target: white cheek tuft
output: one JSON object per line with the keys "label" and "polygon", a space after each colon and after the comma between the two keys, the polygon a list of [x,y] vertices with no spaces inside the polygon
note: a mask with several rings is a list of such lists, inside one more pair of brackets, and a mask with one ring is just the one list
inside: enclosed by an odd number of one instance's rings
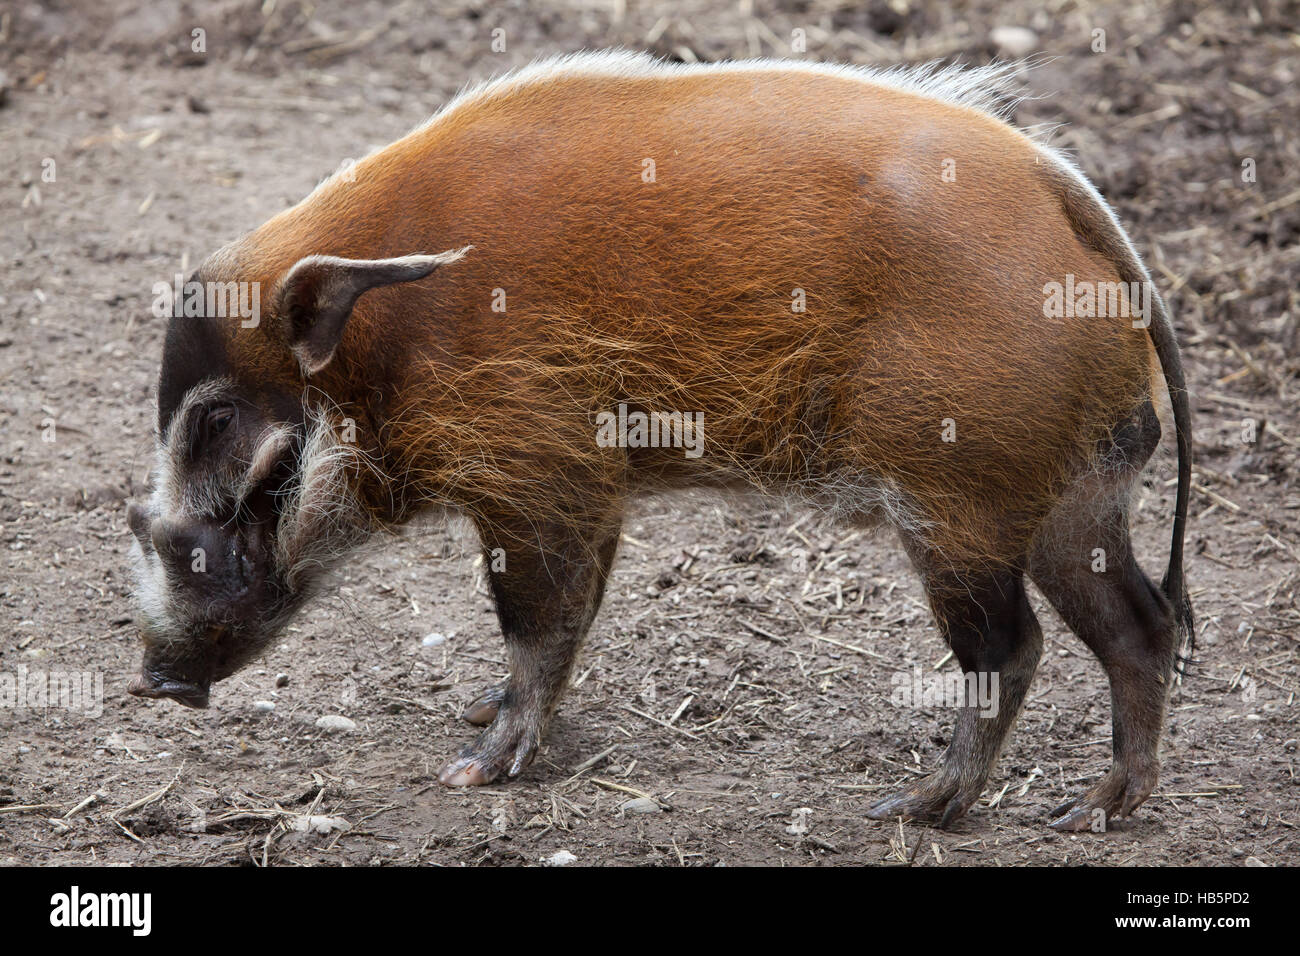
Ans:
{"label": "white cheek tuft", "polygon": [[135,580],[135,598],[145,619],[157,630],[167,631],[172,623],[169,614],[168,585],[165,572],[158,557],[151,551],[146,553],[139,541],[133,541],[130,554]]}
{"label": "white cheek tuft", "polygon": [[276,562],[291,591],[297,591],[310,583],[310,579],[331,566],[343,555],[361,543],[372,531],[372,520],[354,492],[354,483],[363,470],[375,471],[375,464],[355,444],[343,441],[328,414],[321,409],[309,409],[298,479],[283,506],[276,537]]}

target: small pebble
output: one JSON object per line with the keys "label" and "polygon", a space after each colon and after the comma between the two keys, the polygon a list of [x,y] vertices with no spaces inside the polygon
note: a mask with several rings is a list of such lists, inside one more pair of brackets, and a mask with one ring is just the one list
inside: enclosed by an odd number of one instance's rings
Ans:
{"label": "small pebble", "polygon": [[619,808],[622,813],[644,814],[657,813],[661,812],[661,808],[657,802],[648,798],[637,798],[626,801]]}
{"label": "small pebble", "polygon": [[540,859],[544,865],[560,867],[569,865],[577,861],[577,856],[566,850],[560,850],[549,857]]}
{"label": "small pebble", "polygon": [[444,634],[434,632],[427,635],[422,639],[422,646],[427,647],[435,647],[442,644],[447,640]]}
{"label": "small pebble", "polygon": [[286,687],[289,682],[289,675],[285,673],[279,673],[275,679],[275,687],[280,688]]}
{"label": "small pebble", "polygon": [[343,817],[320,815],[302,816],[294,817],[290,823],[290,829],[297,832],[312,832],[325,835],[335,831],[346,831],[351,829],[351,825]]}
{"label": "small pebble", "polygon": [[332,733],[341,732],[348,733],[355,732],[357,728],[356,723],[350,719],[340,715],[326,715],[316,719],[315,728]]}
{"label": "small pebble", "polygon": [[267,700],[259,700],[254,702],[254,708],[256,711],[265,713],[273,711],[275,708],[275,703]]}
{"label": "small pebble", "polygon": [[1007,57],[1015,59],[1023,57],[1034,51],[1038,46],[1038,36],[1034,31],[1018,26],[999,26],[990,31],[989,37],[1000,53]]}

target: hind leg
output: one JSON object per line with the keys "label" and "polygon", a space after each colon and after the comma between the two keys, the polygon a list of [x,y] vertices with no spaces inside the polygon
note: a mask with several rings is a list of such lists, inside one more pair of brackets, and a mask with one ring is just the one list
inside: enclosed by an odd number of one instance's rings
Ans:
{"label": "hind leg", "polygon": [[1138,567],[1132,552],[1126,513],[1116,489],[1099,485],[1081,490],[1052,514],[1042,528],[1031,556],[1029,575],[1069,626],[1101,661],[1110,683],[1112,703],[1113,766],[1105,777],[1081,796],[1055,809],[1053,827],[1062,830],[1104,830],[1111,818],[1128,816],[1154,790],[1158,775],[1158,747],[1177,648],[1177,627],[1169,601]]}
{"label": "hind leg", "polygon": [[926,576],[931,606],[964,674],[982,675],[990,690],[996,688],[997,708],[982,709],[967,694],[967,704],[959,709],[955,729],[940,769],[870,807],[867,815],[874,819],[904,818],[948,827],[965,813],[980,796],[1003,743],[1018,714],[1042,652],[1042,634],[1027,598],[1019,569],[994,572],[931,574]]}

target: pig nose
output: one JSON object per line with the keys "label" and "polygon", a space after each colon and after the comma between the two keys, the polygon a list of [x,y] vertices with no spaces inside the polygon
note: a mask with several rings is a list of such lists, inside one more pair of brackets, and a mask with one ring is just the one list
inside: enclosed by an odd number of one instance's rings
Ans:
{"label": "pig nose", "polygon": [[153,521],[150,528],[150,534],[154,549],[160,555],[174,554],[181,556],[187,555],[193,550],[198,538],[196,530],[181,523],[164,518],[158,518]]}
{"label": "pig nose", "polygon": [[210,684],[206,682],[199,682],[170,678],[144,669],[128,683],[128,693],[134,696],[155,699],[172,699],[183,705],[194,708],[204,708],[208,705]]}

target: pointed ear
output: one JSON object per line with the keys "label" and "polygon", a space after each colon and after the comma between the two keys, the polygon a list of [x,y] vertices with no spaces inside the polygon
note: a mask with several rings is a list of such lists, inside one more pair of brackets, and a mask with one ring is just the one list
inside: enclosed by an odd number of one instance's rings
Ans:
{"label": "pointed ear", "polygon": [[322,370],[331,360],[356,302],[363,293],[377,287],[421,279],[442,266],[458,261],[473,247],[466,247],[434,255],[414,255],[380,260],[358,260],[319,255],[307,256],[292,266],[281,281],[275,294],[277,320],[281,334],[296,356],[305,376]]}

